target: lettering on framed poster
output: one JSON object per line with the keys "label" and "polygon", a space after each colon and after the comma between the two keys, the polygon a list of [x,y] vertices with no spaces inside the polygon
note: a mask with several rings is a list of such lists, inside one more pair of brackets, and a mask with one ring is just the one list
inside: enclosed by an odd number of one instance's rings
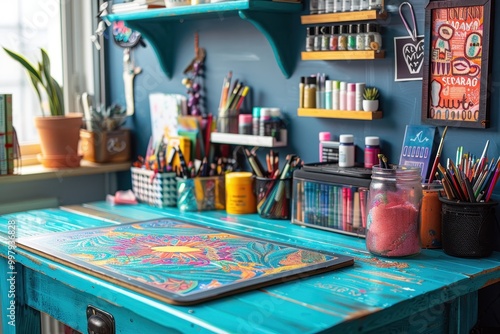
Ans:
{"label": "lettering on framed poster", "polygon": [[489,126],[489,104],[488,83],[490,73],[489,54],[489,42],[492,37],[492,33],[490,21],[491,5],[491,0],[475,0],[469,1],[457,0],[455,1],[432,1],[426,8],[426,27],[429,38],[425,40],[425,51],[422,106],[422,120],[427,123],[460,127],[485,128]]}

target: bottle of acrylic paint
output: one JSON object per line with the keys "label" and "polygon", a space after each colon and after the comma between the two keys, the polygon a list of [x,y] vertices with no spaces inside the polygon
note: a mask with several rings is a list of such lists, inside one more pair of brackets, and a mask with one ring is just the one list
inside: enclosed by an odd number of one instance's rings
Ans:
{"label": "bottle of acrylic paint", "polygon": [[339,26],[336,25],[331,27],[330,45],[329,48],[332,51],[336,51],[338,48],[339,28]]}
{"label": "bottle of acrylic paint", "polygon": [[331,110],[332,108],[332,80],[326,80],[325,83],[325,89],[324,100],[325,98],[324,104],[324,108],[327,109]]}
{"label": "bottle of acrylic paint", "polygon": [[261,108],[259,107],[253,107],[252,112],[252,134],[258,136],[260,133],[260,112]]}
{"label": "bottle of acrylic paint", "polygon": [[344,134],[339,136],[339,143],[340,141],[339,149],[339,161],[338,163],[339,167],[353,167],[355,164],[355,153],[354,140],[354,136],[350,134]]}
{"label": "bottle of acrylic paint", "polygon": [[365,139],[364,162],[364,167],[367,168],[372,168],[373,165],[377,165],[378,163],[378,155],[380,152],[380,142],[379,137],[373,136],[366,136]]}
{"label": "bottle of acrylic paint", "polygon": [[340,97],[339,96],[340,82],[335,80],[336,81],[332,81],[332,109],[335,110],[339,110],[340,106],[339,102]]}
{"label": "bottle of acrylic paint", "polygon": [[332,140],[331,139],[331,135],[330,132],[320,132],[319,135],[319,161],[322,162],[323,162],[323,142]]}
{"label": "bottle of acrylic paint", "polygon": [[356,84],[354,83],[348,83],[347,86],[346,101],[347,101],[346,105],[346,109],[349,110],[355,110],[356,106],[356,100],[355,96],[356,92]]}
{"label": "bottle of acrylic paint", "polygon": [[356,101],[355,110],[360,111],[364,110],[363,109],[362,105],[363,101],[363,95],[365,87],[365,84],[363,83],[356,83],[356,88],[355,99]]}
{"label": "bottle of acrylic paint", "polygon": [[347,102],[347,95],[346,97],[347,89],[347,82],[340,82],[339,99],[339,110],[346,110]]}

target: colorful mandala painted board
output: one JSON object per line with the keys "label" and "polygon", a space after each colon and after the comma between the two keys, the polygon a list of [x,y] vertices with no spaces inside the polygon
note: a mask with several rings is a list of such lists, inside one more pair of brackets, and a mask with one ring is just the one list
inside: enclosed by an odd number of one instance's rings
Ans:
{"label": "colorful mandala painted board", "polygon": [[19,246],[45,257],[168,303],[184,305],[192,304],[232,294],[340,268],[353,264],[353,258],[334,254],[236,234],[174,219],[159,219],[150,221],[57,233],[42,236],[22,238],[17,241]]}

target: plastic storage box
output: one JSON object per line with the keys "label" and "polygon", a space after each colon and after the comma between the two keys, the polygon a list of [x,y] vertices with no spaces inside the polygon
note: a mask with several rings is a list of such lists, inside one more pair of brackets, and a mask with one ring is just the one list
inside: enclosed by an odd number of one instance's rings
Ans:
{"label": "plastic storage box", "polygon": [[292,223],[365,238],[367,218],[366,208],[371,177],[371,170],[357,167],[351,168],[341,168],[330,163],[322,164],[307,165],[301,170],[295,170],[293,179]]}

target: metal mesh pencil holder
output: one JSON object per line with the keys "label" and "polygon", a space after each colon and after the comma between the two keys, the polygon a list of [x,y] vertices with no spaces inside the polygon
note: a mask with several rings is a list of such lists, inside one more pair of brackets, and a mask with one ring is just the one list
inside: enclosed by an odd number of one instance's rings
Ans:
{"label": "metal mesh pencil holder", "polygon": [[442,247],[445,253],[452,256],[476,258],[490,256],[493,250],[494,240],[494,225],[497,221],[495,213],[495,206],[499,203],[495,201],[475,203],[455,202],[441,197],[442,207],[442,215],[441,219],[442,227]]}
{"label": "metal mesh pencil holder", "polygon": [[161,208],[169,206],[176,206],[177,202],[177,182],[175,173],[155,173],[150,170],[133,167],[131,168],[132,190],[139,201],[148,204],[152,206]]}

